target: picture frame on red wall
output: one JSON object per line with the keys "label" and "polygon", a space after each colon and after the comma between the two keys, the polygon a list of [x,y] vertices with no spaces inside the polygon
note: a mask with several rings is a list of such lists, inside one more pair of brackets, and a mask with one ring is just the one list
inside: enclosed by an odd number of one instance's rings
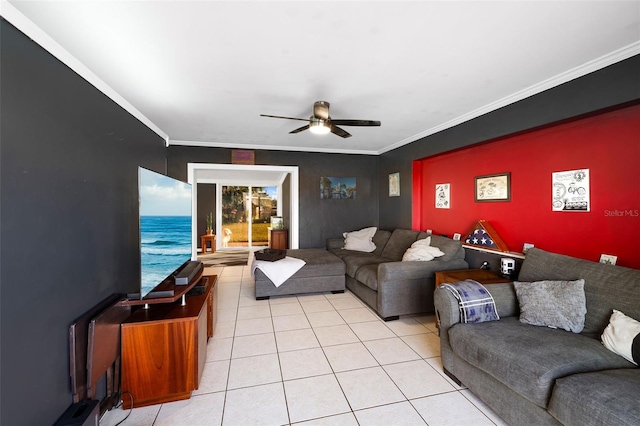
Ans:
{"label": "picture frame on red wall", "polygon": [[511,181],[510,172],[502,173],[475,177],[475,202],[503,202],[511,200]]}

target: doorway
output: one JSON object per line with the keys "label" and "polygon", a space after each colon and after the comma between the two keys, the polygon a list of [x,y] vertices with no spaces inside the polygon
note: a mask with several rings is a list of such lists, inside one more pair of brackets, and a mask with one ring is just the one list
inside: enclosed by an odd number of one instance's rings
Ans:
{"label": "doorway", "polygon": [[[197,208],[197,183],[216,184],[216,205],[221,206],[221,188],[225,186],[241,186],[255,188],[262,188],[267,194],[271,191],[267,188],[276,188],[275,201],[275,215],[285,217],[285,225],[289,230],[289,249],[299,249],[299,171],[297,166],[238,165],[233,164],[187,163],[187,181],[192,184],[193,198],[192,210],[193,214],[192,229],[193,242],[198,241],[197,225],[198,221]],[[254,195],[252,190],[246,192],[251,195],[246,202],[258,202],[258,215],[263,215],[266,207],[261,190]],[[216,232],[218,236],[216,243],[217,249],[223,249],[222,226],[222,214],[216,216]],[[264,243],[254,234],[261,235],[255,224],[251,229],[253,247],[262,247],[257,243]],[[192,246],[192,259],[197,259],[198,251],[196,242]],[[252,217],[256,217],[255,205],[252,209]],[[273,208],[270,215],[274,215]]]}
{"label": "doorway", "polygon": [[222,249],[243,248],[252,248],[256,247],[263,248],[268,246],[268,229],[270,225],[272,216],[278,216],[278,186],[272,186],[263,187],[249,186],[221,185],[219,193],[219,199],[216,204],[218,206],[216,214],[221,220],[217,220],[217,236],[220,234]]}

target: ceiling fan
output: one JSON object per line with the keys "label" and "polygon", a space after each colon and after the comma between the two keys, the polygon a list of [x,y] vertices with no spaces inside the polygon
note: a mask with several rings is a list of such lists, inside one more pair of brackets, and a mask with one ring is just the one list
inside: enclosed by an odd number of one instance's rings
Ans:
{"label": "ceiling fan", "polygon": [[381,126],[380,121],[348,119],[332,119],[329,115],[329,102],[323,101],[316,101],[313,106],[312,116],[308,119],[289,117],[260,114],[265,117],[286,119],[304,121],[308,121],[309,124],[291,131],[290,134],[294,134],[309,129],[312,133],[321,134],[333,133],[341,137],[346,138],[353,136],[338,126]]}

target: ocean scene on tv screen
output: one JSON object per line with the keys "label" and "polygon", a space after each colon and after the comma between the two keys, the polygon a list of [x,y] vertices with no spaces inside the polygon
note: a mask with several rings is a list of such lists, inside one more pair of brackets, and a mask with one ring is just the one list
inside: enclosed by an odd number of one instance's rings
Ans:
{"label": "ocean scene on tv screen", "polygon": [[141,298],[147,294],[191,257],[191,228],[192,224],[191,205],[192,200],[191,185],[145,169],[139,168],[140,226],[141,280]]}

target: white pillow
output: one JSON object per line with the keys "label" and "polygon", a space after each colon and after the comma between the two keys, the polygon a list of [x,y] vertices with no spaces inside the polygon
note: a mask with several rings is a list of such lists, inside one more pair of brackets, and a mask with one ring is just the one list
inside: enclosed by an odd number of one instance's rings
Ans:
{"label": "white pillow", "polygon": [[406,250],[403,256],[402,261],[429,261],[437,257],[445,255],[439,248],[430,246],[431,237],[427,237],[427,238],[419,240],[413,243],[410,248]]}
{"label": "white pillow", "polygon": [[348,232],[343,233],[345,240],[344,249],[349,250],[368,252],[372,252],[376,249],[376,245],[373,243],[372,239],[378,227],[368,227],[370,228],[365,228],[358,231]]}
{"label": "white pillow", "polygon": [[[609,324],[605,329],[601,337],[603,345],[608,349],[637,365],[640,361],[639,351],[637,346],[640,346],[640,322],[629,317],[617,310],[613,310],[613,314],[611,315]],[[632,350],[635,342],[636,352]]]}

